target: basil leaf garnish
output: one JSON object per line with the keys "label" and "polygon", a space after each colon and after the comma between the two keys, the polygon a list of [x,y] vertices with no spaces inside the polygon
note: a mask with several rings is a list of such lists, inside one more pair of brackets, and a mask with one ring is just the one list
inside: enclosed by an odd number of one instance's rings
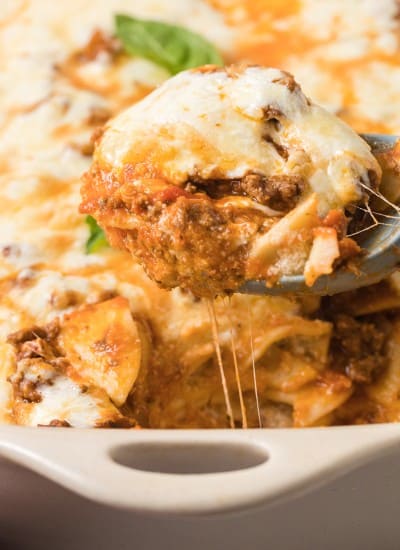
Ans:
{"label": "basil leaf garnish", "polygon": [[[171,74],[175,74],[183,70],[207,64],[223,65],[223,60],[214,46],[203,37],[185,28],[157,21],[139,19],[123,14],[117,14],[115,18],[116,34],[121,41],[127,53],[146,58],[167,69]],[[109,245],[103,231],[92,216],[87,215],[84,222],[89,226],[90,235],[86,243],[86,254],[94,253]]]}
{"label": "basil leaf garnish", "polygon": [[203,37],[185,28],[157,21],[139,19],[118,13],[115,17],[116,33],[127,53],[146,58],[167,69],[171,74],[175,74],[183,70],[207,64],[223,65],[223,60],[214,46]]}
{"label": "basil leaf garnish", "polygon": [[85,223],[89,226],[90,235],[86,243],[86,253],[88,254],[97,252],[101,249],[109,246],[105,236],[104,232],[92,216],[88,215],[85,219]]}

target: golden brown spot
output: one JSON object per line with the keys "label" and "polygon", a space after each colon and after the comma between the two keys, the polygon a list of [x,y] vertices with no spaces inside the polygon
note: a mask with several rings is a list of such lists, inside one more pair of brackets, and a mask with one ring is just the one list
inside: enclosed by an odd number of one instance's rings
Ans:
{"label": "golden brown spot", "polygon": [[94,106],[90,108],[90,113],[87,119],[87,124],[94,126],[103,125],[110,118],[112,114],[109,108],[102,106]]}
{"label": "golden brown spot", "polygon": [[300,90],[300,88],[298,84],[295,80],[293,76],[293,75],[288,72],[284,71],[280,71],[283,73],[283,76],[273,80],[274,83],[278,83],[278,84],[286,86],[290,92],[294,92],[295,91]]}
{"label": "golden brown spot", "polygon": [[194,73],[207,74],[211,74],[224,71],[224,68],[220,66],[209,64],[205,65],[191,69],[191,72]]}
{"label": "golden brown spot", "polygon": [[105,53],[111,56],[115,56],[121,49],[121,45],[118,39],[107,34],[100,29],[95,29],[86,45],[74,54],[75,59],[82,63],[83,62],[87,62],[94,61],[101,53]]}
{"label": "golden brown spot", "polygon": [[52,419],[49,424],[38,424],[38,427],[72,427],[70,423],[66,420]]}

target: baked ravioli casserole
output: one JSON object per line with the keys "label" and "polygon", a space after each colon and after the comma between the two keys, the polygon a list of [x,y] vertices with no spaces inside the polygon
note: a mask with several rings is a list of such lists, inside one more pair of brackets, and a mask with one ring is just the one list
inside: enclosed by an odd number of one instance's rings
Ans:
{"label": "baked ravioli casserole", "polygon": [[375,285],[332,297],[300,296],[251,296],[234,293],[248,279],[262,279],[272,285],[285,274],[304,274],[307,285],[340,267],[357,271],[363,252],[357,237],[388,219],[379,196],[395,205],[400,197],[399,147],[375,157],[359,132],[400,134],[400,12],[396,0],[345,2],[244,0],[82,1],[52,4],[44,0],[17,0],[0,4],[0,169],[0,422],[27,426],[160,428],[299,427],[400,421],[400,279],[397,273]]}

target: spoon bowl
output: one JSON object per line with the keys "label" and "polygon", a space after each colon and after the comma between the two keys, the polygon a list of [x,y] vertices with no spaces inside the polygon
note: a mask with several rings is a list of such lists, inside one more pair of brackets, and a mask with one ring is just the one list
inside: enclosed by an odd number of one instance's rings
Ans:
{"label": "spoon bowl", "polygon": [[[363,233],[358,242],[365,252],[358,266],[359,273],[353,273],[348,269],[342,268],[329,275],[320,276],[312,286],[307,286],[303,275],[284,276],[272,286],[267,286],[266,281],[254,280],[249,280],[239,289],[239,293],[254,294],[266,294],[270,295],[295,294],[332,295],[376,283],[400,267],[400,214],[394,210],[393,216],[385,219],[385,225],[380,224]],[[369,144],[374,154],[381,153],[394,147],[400,137],[376,134],[361,134],[362,138]]]}

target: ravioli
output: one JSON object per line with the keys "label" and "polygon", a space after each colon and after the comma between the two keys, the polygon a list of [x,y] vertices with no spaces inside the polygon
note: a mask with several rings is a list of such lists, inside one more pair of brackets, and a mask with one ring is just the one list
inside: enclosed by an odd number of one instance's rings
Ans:
{"label": "ravioli", "polygon": [[93,215],[105,229],[111,243],[131,252],[144,267],[149,276],[164,288],[180,287],[189,289],[197,296],[210,297],[231,292],[249,279],[260,279],[274,283],[280,276],[304,273],[306,282],[311,286],[320,274],[330,274],[338,264],[360,253],[358,245],[347,236],[347,228],[359,205],[366,207],[370,198],[365,189],[377,192],[382,170],[367,144],[348,126],[305,96],[293,76],[280,70],[256,66],[234,65],[224,69],[209,65],[179,74],[111,121],[96,144],[93,163],[84,180],[81,211]]}

